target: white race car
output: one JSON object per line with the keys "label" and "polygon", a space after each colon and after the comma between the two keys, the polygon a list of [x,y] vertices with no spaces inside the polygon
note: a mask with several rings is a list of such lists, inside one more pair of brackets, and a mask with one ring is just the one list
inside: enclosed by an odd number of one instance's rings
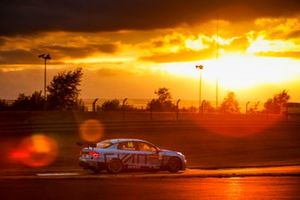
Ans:
{"label": "white race car", "polygon": [[80,166],[85,169],[89,169],[95,172],[99,172],[103,170],[106,170],[111,173],[118,173],[124,170],[129,169],[135,169],[166,170],[172,173],[177,172],[181,170],[185,170],[186,166],[186,160],[184,155],[179,152],[161,149],[150,143],[146,141],[138,139],[111,139],[109,140],[105,140],[97,143],[95,147],[87,147],[83,148],[80,152],[79,162]]}

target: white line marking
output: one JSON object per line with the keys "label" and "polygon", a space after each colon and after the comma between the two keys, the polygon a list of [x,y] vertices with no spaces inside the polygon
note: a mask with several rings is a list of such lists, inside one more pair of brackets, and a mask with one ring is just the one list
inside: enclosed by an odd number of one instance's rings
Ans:
{"label": "white line marking", "polygon": [[78,173],[39,173],[35,175],[39,176],[75,176],[80,174]]}

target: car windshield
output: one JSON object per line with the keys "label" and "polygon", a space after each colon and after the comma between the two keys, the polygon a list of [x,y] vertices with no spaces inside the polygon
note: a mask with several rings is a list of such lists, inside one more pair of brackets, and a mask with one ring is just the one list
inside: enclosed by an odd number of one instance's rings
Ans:
{"label": "car windshield", "polygon": [[101,148],[104,149],[109,147],[113,144],[109,141],[104,141],[97,143],[97,148]]}

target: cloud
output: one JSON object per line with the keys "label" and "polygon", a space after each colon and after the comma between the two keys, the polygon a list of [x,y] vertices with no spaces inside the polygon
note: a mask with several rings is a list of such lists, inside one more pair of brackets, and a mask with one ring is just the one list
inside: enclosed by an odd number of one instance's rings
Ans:
{"label": "cloud", "polygon": [[29,51],[18,49],[16,50],[14,50],[0,51],[0,64],[36,64],[42,62],[37,58],[38,53],[33,51]]}
{"label": "cloud", "polygon": [[276,57],[292,58],[294,58],[299,59],[300,57],[300,51],[285,51],[279,52],[269,51],[267,52],[262,52],[256,53],[256,55],[261,56]]}
{"label": "cloud", "polygon": [[118,44],[108,43],[106,44],[96,44],[98,45],[92,44],[86,44],[85,46],[77,47],[69,46],[55,45],[42,47],[40,48],[44,48],[47,52],[53,52],[53,54],[56,54],[56,57],[59,58],[67,57],[72,58],[81,58],[86,57],[92,54],[98,53],[113,54],[117,52],[118,50]]}
{"label": "cloud", "polygon": [[0,38],[0,46],[4,45],[6,42],[7,41],[3,38]]}
{"label": "cloud", "polygon": [[52,45],[44,46],[41,44],[38,45],[26,50],[24,49],[0,50],[0,64],[39,64],[41,61],[37,59],[37,55],[45,52],[51,54],[53,59],[50,64],[61,64],[65,58],[69,58],[73,59],[80,58],[84,58],[94,54],[102,54],[100,53],[109,54],[113,54],[117,52],[119,48],[117,44],[111,43],[106,43],[104,44],[87,44],[81,47],[66,46],[58,45]]}
{"label": "cloud", "polygon": [[120,68],[114,67],[115,68],[111,68],[105,67],[107,68],[102,68],[96,71],[96,74],[100,76],[101,77],[106,77],[123,76],[134,75],[134,73],[132,71]]}
{"label": "cloud", "polygon": [[233,37],[229,43],[225,45],[219,45],[220,48],[226,51],[226,53],[232,52],[235,53],[242,53],[246,51],[250,45],[250,43],[248,39],[244,36],[239,36],[241,37]]}
{"label": "cloud", "polygon": [[213,57],[215,55],[214,54],[213,50],[207,49],[200,51],[184,50],[179,52],[173,53],[165,53],[155,54],[148,56],[141,57],[140,60],[155,62],[159,63],[178,62],[194,61],[204,59],[208,59]]}
{"label": "cloud", "polygon": [[286,36],[288,38],[286,39],[299,38],[300,36],[300,30],[295,30],[291,32]]}
{"label": "cloud", "polygon": [[123,30],[138,30],[168,28],[177,26],[181,24],[193,24],[213,19],[215,19],[218,13],[219,18],[232,21],[247,20],[262,17],[294,16],[299,13],[300,8],[300,4],[298,0],[289,0],[285,1],[279,0],[266,0],[262,1],[254,0],[246,0],[242,1],[234,0],[229,1],[217,0],[208,1],[188,0],[183,1],[179,0],[94,0],[87,1],[77,0],[41,0],[37,1],[5,0],[1,3],[0,10],[1,15],[0,28],[1,26],[0,35],[23,34],[30,34],[38,32],[59,31],[82,32],[112,31]]}

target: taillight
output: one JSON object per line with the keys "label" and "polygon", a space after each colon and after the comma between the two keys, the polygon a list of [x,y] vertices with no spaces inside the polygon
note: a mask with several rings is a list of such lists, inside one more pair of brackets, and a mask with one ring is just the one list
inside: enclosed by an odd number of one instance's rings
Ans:
{"label": "taillight", "polygon": [[100,155],[100,153],[94,151],[90,151],[88,154],[93,157],[96,158],[98,158]]}

